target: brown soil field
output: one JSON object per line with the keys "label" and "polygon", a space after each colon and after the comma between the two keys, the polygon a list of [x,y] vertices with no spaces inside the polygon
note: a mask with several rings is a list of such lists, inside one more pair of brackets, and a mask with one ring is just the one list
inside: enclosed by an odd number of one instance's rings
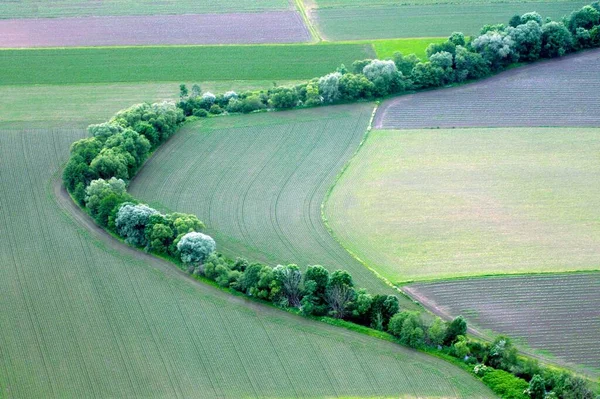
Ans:
{"label": "brown soil field", "polygon": [[600,50],[591,50],[556,60],[543,61],[523,67],[510,70],[481,81],[447,89],[430,91],[407,95],[386,101],[379,109],[375,119],[374,127],[389,129],[474,127],[600,127]]}
{"label": "brown soil field", "polygon": [[0,47],[9,48],[88,46],[183,44],[240,44],[305,42],[310,40],[311,36],[298,13],[293,11],[275,12],[214,14],[177,15],[84,17],[40,19],[16,19],[0,20]]}
{"label": "brown soil field", "polygon": [[452,317],[461,314],[467,318],[470,326],[487,336],[502,333],[518,340],[522,345],[560,364],[574,367],[579,370],[595,376],[600,375],[600,342],[597,335],[600,330],[600,273],[590,273],[530,275],[462,279],[429,283],[418,283],[403,287],[405,291],[422,301],[428,308],[443,316]]}

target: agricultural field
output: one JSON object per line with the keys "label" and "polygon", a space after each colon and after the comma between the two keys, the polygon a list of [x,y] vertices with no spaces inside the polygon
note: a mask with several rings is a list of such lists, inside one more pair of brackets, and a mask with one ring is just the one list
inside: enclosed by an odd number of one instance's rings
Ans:
{"label": "agricultural field", "polygon": [[492,398],[491,392],[468,374],[444,361],[360,334],[315,322],[240,298],[186,278],[171,265],[123,245],[98,231],[87,217],[80,212],[58,187],[60,165],[66,160],[69,144],[86,135],[82,129],[30,129],[13,127],[0,130],[0,221],[0,265],[0,312],[2,360],[0,364],[0,393],[3,398],[42,397],[317,397],[350,396]]}
{"label": "agricultural field", "polygon": [[219,244],[220,251],[235,256],[242,255],[274,265],[281,263],[295,263],[303,267],[314,264],[320,264],[332,270],[343,269],[350,271],[358,285],[374,292],[391,290],[361,264],[353,259],[328,233],[321,220],[321,203],[333,180],[361,142],[373,110],[372,104],[352,105],[212,119],[187,126],[159,150],[140,172],[130,186],[130,192],[136,197],[159,209],[174,210],[195,214],[207,224],[209,233]]}
{"label": "agricultural field", "polygon": [[376,57],[371,44],[333,44],[313,45],[291,44],[287,45],[225,46],[178,46],[47,49],[28,49],[0,50],[0,85],[35,84],[109,83],[120,82],[161,82],[263,80],[292,80],[309,79],[332,72],[342,63],[349,65],[355,60]]}
{"label": "agricultural field", "polygon": [[[175,100],[179,93],[179,82],[159,83],[117,83],[54,85],[12,85],[0,86],[0,119],[5,127],[9,123],[21,127],[25,125],[30,128],[68,127],[84,128],[93,123],[100,123],[110,118],[115,111],[142,102],[158,102],[164,100]],[[272,81],[209,81],[187,82],[189,88],[194,83],[199,83],[203,90],[219,93],[231,90],[237,91],[266,89],[273,85]],[[280,81],[279,84],[294,85],[297,81]]]}
{"label": "agricultural field", "polygon": [[425,300],[426,305],[438,312],[454,315],[462,314],[468,318],[470,326],[508,335],[521,341],[521,345],[539,351],[545,356],[552,356],[554,360],[574,366],[596,375],[600,375],[600,342],[597,335],[600,330],[600,315],[597,311],[600,307],[600,273],[576,273],[463,279],[441,282],[412,284],[404,288],[415,296]]}
{"label": "agricultural field", "polygon": [[21,1],[6,1],[0,2],[0,18],[4,19],[19,18],[46,18],[92,16],[139,15],[197,14],[230,13],[241,12],[257,12],[292,9],[293,5],[287,0],[175,0],[149,1],[121,0],[98,1],[72,0],[23,0]]}
{"label": "agricultural field", "polygon": [[311,19],[317,27],[322,37],[329,41],[344,40],[395,38],[404,37],[446,37],[455,31],[460,31],[468,35],[476,35],[484,24],[506,23],[513,15],[536,11],[545,17],[557,19],[590,2],[588,1],[553,1],[517,2],[462,1],[458,2],[419,1],[390,4],[390,2],[367,2],[347,1],[323,2],[317,1],[318,8],[311,8],[310,13]]}
{"label": "agricultural field", "polygon": [[573,55],[558,60],[542,61],[535,64],[510,70],[473,84],[403,96],[384,102],[378,111],[374,124],[376,128],[391,129],[473,127],[575,126],[585,126],[596,127],[600,126],[600,115],[597,111],[600,107],[600,81],[599,77],[600,51],[596,49]]}
{"label": "agricultural field", "polygon": [[600,262],[600,201],[597,194],[600,189],[600,128],[526,128],[516,129],[496,128],[492,129],[468,129],[373,131],[334,188],[324,210],[330,226],[343,245],[389,280],[397,282],[489,274],[549,272],[579,270],[598,270]]}
{"label": "agricultural field", "polygon": [[0,47],[13,48],[39,47],[104,46],[128,45],[201,44],[238,44],[306,42],[311,40],[311,36],[300,15],[293,11],[273,11],[275,12],[178,15],[114,16],[92,17],[0,20]]}

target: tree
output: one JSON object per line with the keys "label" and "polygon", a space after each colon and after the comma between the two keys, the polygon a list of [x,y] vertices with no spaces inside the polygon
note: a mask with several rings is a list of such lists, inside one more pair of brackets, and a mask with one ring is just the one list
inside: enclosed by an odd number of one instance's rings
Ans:
{"label": "tree", "polygon": [[401,91],[405,88],[402,81],[402,75],[398,70],[394,61],[388,60],[383,61],[381,60],[372,60],[368,65],[363,68],[363,73],[368,80],[372,82],[376,93],[380,95],[384,95]]}
{"label": "tree", "polygon": [[470,353],[470,349],[466,337],[462,335],[458,335],[456,341],[452,346],[452,351],[454,355],[454,356],[460,359],[464,359]]}
{"label": "tree", "polygon": [[435,319],[427,331],[427,338],[429,342],[433,345],[438,346],[443,344],[446,331],[446,326],[440,317],[436,317]]}
{"label": "tree", "polygon": [[191,88],[190,97],[193,98],[199,97],[201,94],[201,87],[197,84],[193,84]]}
{"label": "tree", "polygon": [[490,30],[475,39],[472,44],[473,49],[480,54],[489,64],[493,70],[499,69],[504,65],[514,61],[515,59],[513,49],[514,41],[503,31],[498,31]]}
{"label": "tree", "polygon": [[271,267],[258,263],[253,263],[247,267],[240,279],[242,290],[251,296],[262,299],[268,300],[272,299],[271,292],[275,282],[273,271]]}
{"label": "tree", "polygon": [[320,265],[313,265],[308,267],[304,275],[304,284],[305,290],[304,295],[301,301],[302,313],[309,315],[323,315],[327,313],[326,291],[329,284],[329,271]]}
{"label": "tree", "polygon": [[[126,185],[123,180],[113,177],[108,180],[100,179],[94,180],[86,187],[85,194],[86,192],[85,201],[87,207],[94,218],[97,216],[101,202],[105,198],[111,194],[114,194],[119,197],[125,197],[126,191]],[[105,223],[100,223],[105,226]]]}
{"label": "tree", "polygon": [[186,85],[184,84],[180,84],[179,88],[180,90],[180,98],[182,99],[187,97],[188,95],[188,90]]}
{"label": "tree", "polygon": [[151,148],[151,145],[147,138],[128,128],[107,138],[104,148],[113,148],[122,153],[126,153],[131,155],[135,161],[133,165],[133,169],[129,169],[131,173],[145,161]]}
{"label": "tree", "polygon": [[456,46],[465,46],[466,42],[464,34],[461,32],[454,32],[448,37],[448,41],[452,43]]}
{"label": "tree", "polygon": [[331,315],[336,318],[340,319],[344,319],[348,312],[348,306],[352,301],[355,297],[356,293],[352,287],[347,285],[333,285],[327,289],[327,303],[331,310]]}
{"label": "tree", "polygon": [[125,241],[132,245],[139,246],[146,246],[148,242],[145,233],[146,227],[149,223],[151,216],[158,213],[156,210],[142,204],[124,203],[118,210],[115,222],[116,230],[119,235],[125,239]]}
{"label": "tree", "polygon": [[169,247],[172,243],[174,239],[174,233],[172,229],[167,225],[162,223],[157,223],[148,227],[152,227],[147,232],[148,245],[150,249],[158,253],[166,253]]}
{"label": "tree", "polygon": [[216,250],[216,243],[210,236],[197,232],[191,232],[184,235],[178,242],[177,247],[181,255],[181,258],[184,263],[193,264],[203,263],[208,256]]}
{"label": "tree", "polygon": [[535,21],[531,20],[526,23],[519,25],[516,27],[511,27],[507,28],[508,35],[514,43],[514,51],[520,60],[533,61],[539,58],[542,45],[542,30],[540,25]]}
{"label": "tree", "polygon": [[508,371],[512,371],[512,368],[517,364],[517,349],[514,347],[510,338],[503,336],[498,336],[491,344],[486,360],[487,364],[497,369],[502,369]]}
{"label": "tree", "polygon": [[358,60],[353,62],[352,65],[352,72],[356,74],[362,74],[365,66],[369,64],[372,60],[373,59],[365,59],[363,60]]}
{"label": "tree", "polygon": [[595,26],[600,24],[600,12],[592,6],[588,5],[577,11],[572,12],[568,20],[568,28],[572,33],[576,33],[578,28],[583,28],[587,30],[591,29]]}
{"label": "tree", "polygon": [[342,99],[353,100],[364,98],[369,98],[373,95],[374,89],[374,85],[362,74],[345,73],[339,80],[339,86],[340,96]]}
{"label": "tree", "polygon": [[535,374],[530,381],[528,391],[529,397],[532,399],[544,399],[546,395],[545,382],[543,378],[539,374]]}
{"label": "tree", "polygon": [[297,265],[293,264],[285,266],[279,265],[273,269],[274,278],[279,284],[281,288],[281,293],[284,297],[286,301],[286,305],[292,307],[298,307],[300,304],[300,293],[301,295],[300,285],[302,278],[302,274]]}
{"label": "tree", "polygon": [[451,322],[447,326],[446,333],[444,339],[444,345],[450,345],[455,342],[459,335],[466,335],[467,331],[467,324],[465,320],[462,316],[458,316]]}
{"label": "tree", "polygon": [[319,92],[323,98],[323,102],[330,103],[337,101],[341,96],[339,88],[339,82],[342,76],[339,72],[335,72],[324,76],[319,79],[318,84]]}
{"label": "tree", "polygon": [[270,106],[274,108],[278,108],[282,109],[295,107],[298,103],[299,98],[297,93],[294,88],[288,88],[283,87],[270,90],[270,94],[269,101]]}
{"label": "tree", "polygon": [[368,320],[368,316],[370,315],[373,301],[372,295],[367,292],[366,289],[358,289],[356,297],[352,311],[352,317],[360,322],[360,324],[367,324]]}
{"label": "tree", "polygon": [[535,12],[524,13],[520,18],[520,23],[517,25],[526,24],[530,21],[536,22],[537,24],[541,26],[543,24],[543,20],[541,15],[539,13]]}
{"label": "tree", "polygon": [[445,71],[441,68],[434,65],[430,62],[419,62],[414,68],[412,72],[412,77],[414,84],[417,88],[422,88],[437,87],[443,85],[444,79],[446,75]]}
{"label": "tree", "polygon": [[105,122],[100,124],[93,124],[88,126],[87,130],[90,135],[95,138],[103,142],[110,137],[114,135],[123,131],[123,128],[119,125],[113,122]]}
{"label": "tree", "polygon": [[455,75],[453,67],[453,56],[450,52],[442,51],[433,54],[429,59],[431,64],[434,68],[439,68],[443,71],[442,80],[441,84],[445,84],[452,83],[455,79]]}
{"label": "tree", "polygon": [[119,179],[129,179],[129,165],[135,162],[132,156],[127,157],[128,154],[118,150],[119,149],[103,148],[100,152],[92,161],[90,165],[91,169],[101,178],[108,179],[112,177],[115,177]]}
{"label": "tree", "polygon": [[573,38],[570,32],[562,23],[556,22],[550,22],[542,25],[542,47],[541,56],[548,58],[561,57],[570,51],[573,46]]}
{"label": "tree", "polygon": [[403,311],[392,316],[389,322],[388,331],[393,335],[399,338],[400,342],[411,347],[418,347],[423,344],[424,334],[420,317],[419,312]]}
{"label": "tree", "polygon": [[490,71],[487,63],[479,53],[468,51],[464,46],[457,46],[455,57],[455,67],[456,81],[461,82],[470,79],[478,79],[488,75]]}
{"label": "tree", "polygon": [[399,72],[401,72],[404,77],[410,77],[413,69],[420,61],[420,60],[415,54],[411,54],[407,56],[403,56],[402,52],[394,52],[393,59]]}
{"label": "tree", "polygon": [[[451,36],[446,42],[440,43],[433,43],[429,44],[426,50],[427,57],[429,58],[433,55],[440,52],[447,52],[454,55],[456,46],[454,42],[450,40],[451,38],[456,40],[460,42],[460,37],[458,33],[453,33],[458,36],[453,37]],[[464,34],[462,38],[463,46],[464,44]]]}
{"label": "tree", "polygon": [[371,326],[376,329],[383,330],[387,329],[390,318],[399,311],[399,305],[398,298],[394,295],[384,295],[377,294],[373,298],[371,309]]}

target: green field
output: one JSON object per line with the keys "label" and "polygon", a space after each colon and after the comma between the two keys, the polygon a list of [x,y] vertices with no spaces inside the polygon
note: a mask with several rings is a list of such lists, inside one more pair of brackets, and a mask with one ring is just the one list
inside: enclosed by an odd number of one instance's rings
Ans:
{"label": "green field", "polygon": [[281,263],[295,263],[301,266],[320,264],[332,270],[348,269],[359,285],[377,293],[390,290],[373,274],[355,260],[328,234],[321,220],[321,204],[326,192],[344,164],[354,152],[362,139],[373,109],[371,104],[354,105],[209,119],[186,127],[159,150],[140,172],[130,186],[130,193],[154,207],[197,214],[209,227],[209,233],[215,237],[221,251],[234,256],[242,255],[274,265]]}
{"label": "green field", "polygon": [[556,129],[528,128],[524,129],[474,129],[373,131],[332,192],[325,209],[330,225],[345,246],[393,282],[475,275],[600,269],[600,225],[596,222],[600,216],[600,158],[600,129]]}
{"label": "green field", "polygon": [[[116,110],[122,109],[141,102],[155,102],[167,99],[177,99],[179,92],[179,82],[169,82],[167,83],[114,83],[92,84],[52,85],[12,85],[0,86],[0,120],[5,124],[10,122],[22,127],[24,122],[29,127],[77,127],[84,128],[91,123],[98,123],[108,120]],[[240,91],[254,89],[265,89],[273,85],[273,81],[218,81],[214,82],[198,81],[204,91],[209,91],[215,93],[221,93],[231,90]],[[294,81],[281,81],[277,84],[294,84]],[[188,89],[194,83],[188,82]]]}
{"label": "green field", "polygon": [[144,15],[214,13],[262,11],[285,10],[290,8],[290,3],[285,0],[176,0],[151,1],[113,0],[94,2],[79,0],[24,0],[20,1],[6,1],[0,2],[0,18],[36,18],[115,15]]}
{"label": "green field", "polygon": [[6,239],[0,240],[0,325],[4,326],[0,339],[0,395],[4,398],[57,397],[253,397],[415,396],[494,397],[485,387],[466,373],[443,361],[379,340],[315,322],[246,300],[192,281],[177,272],[175,267],[91,231],[56,194],[53,183],[73,141],[86,135],[84,130],[71,128],[31,129],[14,123],[0,126],[0,234]]}
{"label": "green field", "polygon": [[308,79],[332,72],[342,63],[349,65],[357,59],[373,58],[375,54],[371,44],[339,44],[301,45],[183,46],[93,48],[49,49],[0,50],[0,85],[37,84],[71,84],[75,83],[197,81],[268,80],[274,81]]}
{"label": "green field", "polygon": [[361,7],[337,7],[312,10],[311,16],[324,39],[332,41],[339,40],[372,39],[408,37],[433,37],[448,36],[455,31],[460,31],[468,35],[476,35],[484,24],[506,23],[513,15],[536,11],[543,15],[558,19],[584,5],[590,1],[514,2],[500,2],[496,3],[468,1],[460,4],[436,4],[389,6],[382,5],[366,6],[361,2]]}
{"label": "green field", "polygon": [[365,7],[379,5],[395,6],[412,5],[430,5],[449,4],[472,5],[498,3],[506,3],[511,4],[527,3],[531,4],[535,7],[536,3],[547,3],[549,0],[304,0],[320,8],[339,7]]}
{"label": "green field", "polygon": [[[384,59],[392,58],[395,52],[400,52],[404,55],[414,54],[423,60],[427,59],[426,50],[429,44],[436,43],[441,43],[447,40],[447,37],[425,37],[421,38],[410,38],[390,39],[372,40],[367,43],[371,43],[375,51],[377,58]],[[363,43],[363,41],[356,41],[356,43]]]}

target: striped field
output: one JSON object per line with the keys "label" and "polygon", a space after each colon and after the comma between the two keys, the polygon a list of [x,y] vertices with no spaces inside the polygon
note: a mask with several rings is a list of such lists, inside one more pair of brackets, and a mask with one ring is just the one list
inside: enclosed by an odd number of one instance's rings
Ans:
{"label": "striped field", "polygon": [[560,274],[463,279],[430,283],[413,284],[406,287],[412,293],[426,299],[428,305],[450,315],[463,314],[468,320],[470,325],[484,331],[507,334],[518,339],[523,346],[540,351],[544,355],[560,362],[566,362],[600,376],[600,342],[597,335],[600,330],[600,273],[577,273],[575,274]]}

